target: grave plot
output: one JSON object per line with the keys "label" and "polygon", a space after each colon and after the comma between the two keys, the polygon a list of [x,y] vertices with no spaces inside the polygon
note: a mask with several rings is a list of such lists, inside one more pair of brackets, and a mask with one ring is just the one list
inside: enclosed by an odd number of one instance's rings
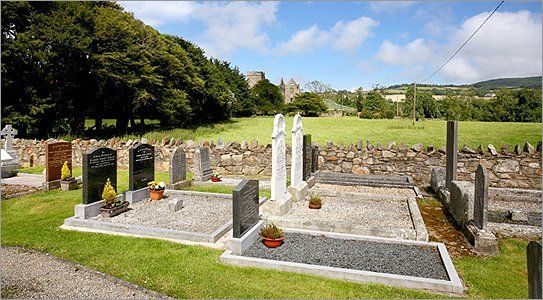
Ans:
{"label": "grave plot", "polygon": [[[175,190],[166,190],[164,199],[157,201],[151,201],[147,198],[136,202],[132,202],[129,206],[130,210],[114,217],[107,217],[100,215],[99,207],[103,204],[99,201],[87,206],[85,212],[80,212],[76,206],[76,216],[66,219],[64,225],[68,228],[95,230],[102,232],[121,233],[149,237],[199,242],[215,243],[227,232],[232,228],[232,195]],[[182,200],[182,204],[177,202]]]}
{"label": "grave plot", "polygon": [[263,243],[258,235],[262,221],[239,239],[232,238],[228,241],[229,248],[221,257],[221,261],[234,265],[267,268],[293,272],[317,275],[332,278],[358,282],[371,282],[400,287],[427,290],[435,292],[454,293],[459,294],[463,293],[463,287],[444,244],[371,237],[365,236],[285,228],[284,244],[276,248],[267,248]]}

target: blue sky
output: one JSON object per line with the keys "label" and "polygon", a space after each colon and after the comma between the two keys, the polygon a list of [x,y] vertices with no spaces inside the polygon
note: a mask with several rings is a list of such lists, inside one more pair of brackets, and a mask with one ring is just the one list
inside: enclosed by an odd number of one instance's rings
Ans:
{"label": "blue sky", "polygon": [[[467,2],[418,2],[412,1],[346,2],[190,2],[135,1],[120,3],[126,10],[161,32],[177,35],[194,42],[206,50],[207,55],[230,61],[244,72],[261,69],[272,82],[277,83],[281,77],[288,79],[293,78],[300,83],[317,80],[330,84],[333,88],[352,90],[358,87],[368,89],[378,84],[384,86],[421,80],[442,64],[482,22],[497,5],[499,1]],[[541,2],[504,2],[496,13],[461,52],[437,75],[427,83],[471,83],[492,78],[534,76],[542,74],[542,41]]]}

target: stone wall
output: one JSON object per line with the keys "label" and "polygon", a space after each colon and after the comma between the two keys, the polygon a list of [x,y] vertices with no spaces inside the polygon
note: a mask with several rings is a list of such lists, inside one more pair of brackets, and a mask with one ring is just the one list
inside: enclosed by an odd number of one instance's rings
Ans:
{"label": "stone wall", "polygon": [[[445,166],[445,150],[419,144],[409,147],[402,143],[397,146],[394,142],[385,146],[359,143],[346,146],[329,143],[320,146],[319,159],[319,169],[337,172],[365,174],[411,175],[418,186],[429,186],[432,167]],[[524,147],[516,146],[513,151],[505,147],[498,151],[491,145],[485,148],[480,146],[476,151],[462,146],[458,155],[458,180],[474,182],[474,174],[478,163],[482,164],[488,171],[491,186],[541,189],[541,146],[534,147],[527,143]],[[256,142],[232,142],[224,143],[220,141],[216,144],[209,142],[198,143],[167,138],[157,142],[150,141],[156,148],[156,168],[160,171],[168,171],[168,162],[175,147],[183,147],[186,151],[189,170],[192,170],[192,157],[195,149],[199,144],[211,147],[213,171],[228,175],[258,175],[271,176],[271,144],[263,145]],[[134,142],[133,140],[123,141],[117,139],[103,140],[72,140],[74,165],[81,165],[82,153],[96,147],[107,146],[118,150],[119,168],[128,168],[128,151]],[[20,163],[24,166],[45,164],[45,141],[14,139],[14,148],[18,151]],[[290,148],[287,148],[287,168],[290,168]]]}

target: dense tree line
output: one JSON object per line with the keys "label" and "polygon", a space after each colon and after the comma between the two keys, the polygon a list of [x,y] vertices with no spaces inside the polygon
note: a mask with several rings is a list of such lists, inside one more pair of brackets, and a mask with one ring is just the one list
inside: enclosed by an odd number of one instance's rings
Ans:
{"label": "dense tree line", "polygon": [[233,116],[244,114],[244,101],[249,95],[249,89],[244,77],[237,68],[224,61],[206,58],[202,49],[179,37],[162,34],[138,20],[113,2],[2,2],[2,115],[4,123],[13,123],[22,136],[43,137],[70,133],[76,135],[83,133],[86,119],[91,118],[96,120],[95,131],[105,130],[102,120],[108,118],[116,119],[115,131],[119,133],[125,133],[129,125],[132,129],[144,125],[144,119],[159,119],[161,126],[184,127],[225,120]]}

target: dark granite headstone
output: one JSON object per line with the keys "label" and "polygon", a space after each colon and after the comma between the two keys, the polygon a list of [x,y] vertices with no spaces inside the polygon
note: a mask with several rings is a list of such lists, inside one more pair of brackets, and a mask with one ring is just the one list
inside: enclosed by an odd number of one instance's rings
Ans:
{"label": "dark granite headstone", "polygon": [[147,183],[154,180],[154,165],[155,159],[154,146],[147,144],[137,144],[129,150],[129,190],[133,191],[147,187]]}
{"label": "dark granite headstone", "polygon": [[476,227],[482,230],[486,228],[487,222],[488,198],[488,177],[487,173],[481,165],[478,165],[475,175],[475,184],[474,207],[474,223]]}
{"label": "dark granite headstone", "polygon": [[102,193],[106,182],[109,177],[112,185],[116,190],[117,184],[117,151],[109,148],[99,148],[83,154],[82,162],[83,170],[82,182],[83,184],[83,204],[88,204],[102,200]]}
{"label": "dark granite headstone", "polygon": [[319,168],[318,167],[318,155],[319,151],[318,146],[314,145],[312,147],[312,166],[311,164],[312,173],[313,173],[317,172]]}
{"label": "dark granite headstone", "polygon": [[186,180],[186,154],[182,148],[177,148],[173,153],[170,162],[170,184],[174,184],[178,182]]}
{"label": "dark granite headstone", "polygon": [[451,188],[451,182],[456,180],[457,176],[457,157],[458,135],[458,121],[447,121],[447,128],[446,151],[446,187],[449,191]]}
{"label": "dark granite headstone", "polygon": [[69,142],[56,142],[52,143],[48,143],[46,146],[46,177],[45,181],[49,182],[61,179],[61,170],[64,163],[66,161],[71,172],[72,169],[72,144]]}
{"label": "dark granite headstone", "polygon": [[543,294],[542,293],[542,248],[541,241],[530,241],[526,248],[527,256],[528,281],[529,291],[528,299],[542,299]]}
{"label": "dark granite headstone", "polygon": [[243,179],[233,191],[233,238],[239,238],[242,236],[259,221],[259,180],[253,180]]}
{"label": "dark granite headstone", "polygon": [[308,180],[311,176],[312,164],[312,157],[311,139],[311,135],[306,133],[303,137],[303,172],[302,177],[303,181],[304,181]]}

